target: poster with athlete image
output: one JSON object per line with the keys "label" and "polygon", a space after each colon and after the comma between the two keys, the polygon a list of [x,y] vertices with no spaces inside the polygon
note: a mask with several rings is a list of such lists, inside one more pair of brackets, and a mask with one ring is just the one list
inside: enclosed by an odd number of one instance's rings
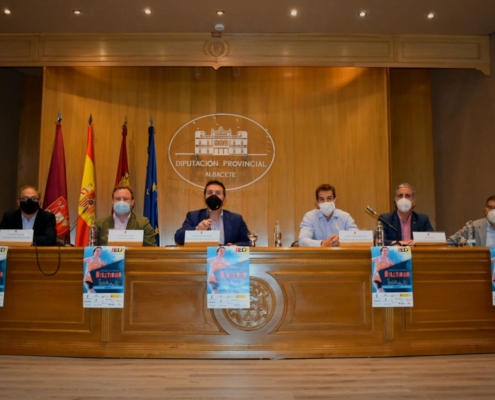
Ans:
{"label": "poster with athlete image", "polygon": [[207,247],[207,308],[250,308],[250,286],[249,263],[249,247],[233,246]]}
{"label": "poster with athlete image", "polygon": [[371,247],[372,269],[372,307],[413,307],[413,284],[412,261],[411,247],[389,246]]}
{"label": "poster with athlete image", "polygon": [[492,295],[492,305],[494,305],[495,307],[495,247],[490,247],[489,249],[490,253],[491,267],[491,277]]}
{"label": "poster with athlete image", "polygon": [[83,308],[123,308],[124,304],[124,277],[125,247],[107,246],[94,246],[92,247],[86,247],[84,251],[83,276]]}
{"label": "poster with athlete image", "polygon": [[3,307],[4,301],[5,286],[6,278],[6,271],[7,257],[8,247],[4,246],[0,247],[0,307]]}

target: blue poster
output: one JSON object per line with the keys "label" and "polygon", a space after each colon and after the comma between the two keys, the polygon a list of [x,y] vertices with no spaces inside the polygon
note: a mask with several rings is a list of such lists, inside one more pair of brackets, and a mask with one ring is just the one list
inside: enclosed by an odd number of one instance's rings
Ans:
{"label": "blue poster", "polygon": [[492,295],[492,305],[495,305],[495,247],[490,247],[489,249],[490,253],[491,267],[491,277]]}
{"label": "blue poster", "polygon": [[216,247],[208,247],[207,252],[207,304],[208,308],[250,308],[250,286],[249,263],[249,247],[231,246],[220,246]]}
{"label": "blue poster", "polygon": [[124,272],[125,252],[125,247],[105,246],[94,246],[84,248],[83,281],[83,308],[123,308],[124,302],[124,282],[125,276]]}
{"label": "blue poster", "polygon": [[371,247],[372,269],[372,307],[413,307],[413,289],[412,256],[410,247],[392,246],[385,246],[381,247]]}
{"label": "blue poster", "polygon": [[6,269],[7,259],[8,247],[4,246],[3,246],[1,247],[0,248],[0,307],[3,307],[4,301],[5,286],[6,278]]}

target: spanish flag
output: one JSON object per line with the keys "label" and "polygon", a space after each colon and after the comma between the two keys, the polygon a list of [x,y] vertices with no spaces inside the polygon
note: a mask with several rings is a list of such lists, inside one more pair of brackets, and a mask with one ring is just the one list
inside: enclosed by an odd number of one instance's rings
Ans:
{"label": "spanish flag", "polygon": [[90,115],[88,130],[87,152],[86,156],[78,208],[78,216],[76,236],[76,240],[75,245],[84,247],[88,245],[89,241],[89,233],[91,225],[95,222],[95,208],[96,204],[95,181],[94,151],[93,142],[93,131],[92,118]]}

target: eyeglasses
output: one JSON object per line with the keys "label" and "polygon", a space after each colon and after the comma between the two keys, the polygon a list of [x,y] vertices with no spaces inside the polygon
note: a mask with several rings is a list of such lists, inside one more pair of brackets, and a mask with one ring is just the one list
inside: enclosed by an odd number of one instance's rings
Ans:
{"label": "eyeglasses", "polygon": [[24,196],[26,197],[22,197],[18,199],[22,202],[26,202],[30,200],[37,202],[39,202],[39,198],[34,196],[32,197]]}

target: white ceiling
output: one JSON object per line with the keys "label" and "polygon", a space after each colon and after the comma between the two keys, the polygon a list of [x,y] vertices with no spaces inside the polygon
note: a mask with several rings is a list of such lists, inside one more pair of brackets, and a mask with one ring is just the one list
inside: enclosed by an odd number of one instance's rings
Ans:
{"label": "white ceiling", "polygon": [[[476,34],[487,35],[495,32],[495,0],[0,0],[0,33],[46,33],[81,32],[90,33],[131,32],[212,32],[216,23],[223,23],[225,27],[224,33],[310,33],[333,34]],[[299,9],[299,15],[293,18],[289,13],[292,8]],[[369,14],[364,19],[357,15],[363,9]],[[78,16],[73,14],[72,9],[80,9],[84,12]],[[219,16],[214,12],[219,9],[224,10],[226,15]],[[437,16],[430,20],[425,17],[431,11]],[[147,6],[152,10],[151,16],[143,13]],[[8,7],[13,13],[7,16],[2,12]]]}

